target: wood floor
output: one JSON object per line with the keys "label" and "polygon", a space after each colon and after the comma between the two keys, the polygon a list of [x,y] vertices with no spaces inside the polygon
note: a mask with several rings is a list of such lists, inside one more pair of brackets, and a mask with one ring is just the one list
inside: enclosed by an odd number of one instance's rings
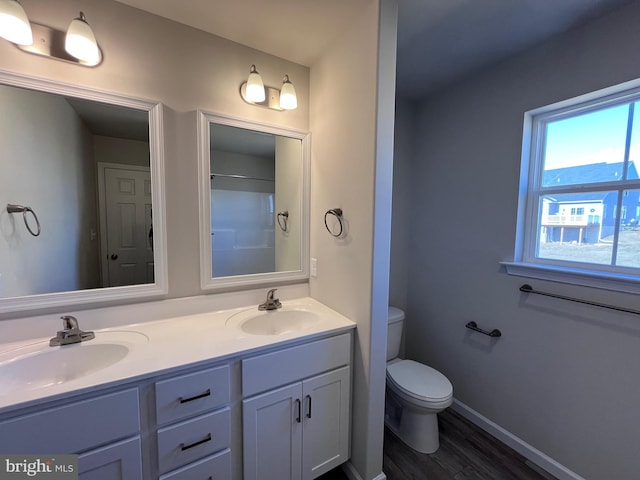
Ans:
{"label": "wood floor", "polygon": [[[532,465],[522,456],[450,409],[439,414],[440,440],[440,448],[436,453],[430,455],[417,453],[405,445],[389,430],[385,428],[383,470],[389,480],[556,480],[554,477]],[[319,478],[321,480],[347,480],[346,476],[339,468]]]}

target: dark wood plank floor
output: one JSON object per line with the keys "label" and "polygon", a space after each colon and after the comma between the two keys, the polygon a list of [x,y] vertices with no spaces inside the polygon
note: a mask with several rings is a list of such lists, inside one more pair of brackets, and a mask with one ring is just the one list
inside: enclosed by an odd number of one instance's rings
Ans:
{"label": "dark wood plank floor", "polygon": [[[386,428],[385,432],[383,470],[389,480],[556,480],[554,477],[532,465],[522,456],[450,409],[439,414],[440,440],[440,448],[434,455],[421,454],[409,448]],[[319,478],[321,480],[347,480],[346,476],[339,468]]]}

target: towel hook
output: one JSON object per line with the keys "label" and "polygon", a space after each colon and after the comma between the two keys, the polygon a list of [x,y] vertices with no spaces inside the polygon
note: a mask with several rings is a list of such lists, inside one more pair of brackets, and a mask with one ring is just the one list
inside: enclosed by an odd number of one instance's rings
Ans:
{"label": "towel hook", "polygon": [[[39,236],[41,232],[40,224],[37,216],[35,212],[29,207],[13,204],[7,204],[7,209],[6,207],[8,213],[22,213],[25,226],[31,235],[35,236]],[[36,223],[37,232],[34,232],[28,222],[27,213],[31,213]]]}

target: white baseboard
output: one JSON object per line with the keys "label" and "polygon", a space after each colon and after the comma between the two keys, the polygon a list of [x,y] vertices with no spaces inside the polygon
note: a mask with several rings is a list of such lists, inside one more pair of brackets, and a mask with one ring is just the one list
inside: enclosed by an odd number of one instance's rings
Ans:
{"label": "white baseboard", "polygon": [[[357,471],[351,462],[352,461],[348,461],[342,465],[342,468],[347,477],[351,480],[364,480]],[[371,480],[387,480],[385,473],[381,473]]]}
{"label": "white baseboard", "polygon": [[584,478],[564,466],[526,442],[498,425],[482,415],[465,404],[454,398],[451,408],[455,411],[511,448],[522,455],[535,465],[554,476],[560,480],[585,480]]}

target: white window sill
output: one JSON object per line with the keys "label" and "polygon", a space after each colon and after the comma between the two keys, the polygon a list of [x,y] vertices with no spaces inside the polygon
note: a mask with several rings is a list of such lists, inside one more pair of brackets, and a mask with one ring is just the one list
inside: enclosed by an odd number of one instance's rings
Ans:
{"label": "white window sill", "polygon": [[627,293],[640,294],[640,277],[628,275],[615,274],[547,265],[533,264],[517,262],[499,262],[505,267],[508,274],[523,277],[559,282]]}

